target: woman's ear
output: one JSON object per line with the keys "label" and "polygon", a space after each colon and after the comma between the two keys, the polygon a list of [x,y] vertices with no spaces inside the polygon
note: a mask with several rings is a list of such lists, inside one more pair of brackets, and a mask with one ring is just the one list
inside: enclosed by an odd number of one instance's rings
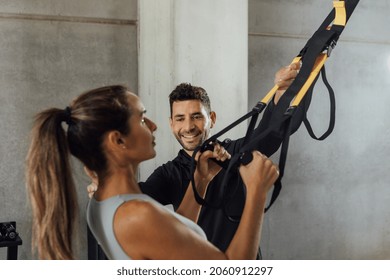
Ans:
{"label": "woman's ear", "polygon": [[125,143],[120,132],[115,130],[116,131],[112,131],[108,132],[107,137],[107,147],[111,150],[121,149],[125,149],[126,148]]}

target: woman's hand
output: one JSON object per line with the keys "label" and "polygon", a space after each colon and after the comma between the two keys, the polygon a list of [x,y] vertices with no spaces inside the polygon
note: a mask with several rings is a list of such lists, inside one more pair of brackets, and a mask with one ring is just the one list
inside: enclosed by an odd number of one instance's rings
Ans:
{"label": "woman's hand", "polygon": [[248,192],[256,191],[260,191],[261,193],[266,195],[275,182],[279,175],[279,170],[277,166],[268,158],[264,155],[257,151],[252,151],[253,159],[249,164],[240,166],[239,170],[244,183],[247,188]]}

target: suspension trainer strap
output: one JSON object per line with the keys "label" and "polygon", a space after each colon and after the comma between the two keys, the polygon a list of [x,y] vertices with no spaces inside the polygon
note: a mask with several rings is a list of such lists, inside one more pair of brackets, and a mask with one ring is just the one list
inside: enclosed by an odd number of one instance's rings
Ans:
{"label": "suspension trainer strap", "polygon": [[[213,205],[209,203],[201,197],[196,189],[194,174],[196,166],[196,161],[195,159],[196,155],[199,151],[203,152],[207,150],[213,150],[215,141],[221,144],[223,144],[217,140],[220,136],[224,134],[242,122],[251,117],[251,120],[244,140],[244,144],[249,140],[251,136],[259,114],[266,108],[267,104],[262,101],[257,103],[255,107],[251,111],[240,118],[216,134],[205,141],[201,146],[196,148],[193,152],[192,157],[190,170],[191,178],[191,183],[193,190],[195,198],[198,204],[202,205],[206,205],[212,208],[222,208],[222,200],[218,203]],[[230,177],[230,173],[233,167],[237,167],[236,165],[240,160],[240,154],[235,154],[229,161],[221,162],[216,161],[220,165],[227,170],[227,175],[228,173]],[[222,186],[224,186],[227,179],[226,175],[223,181]]]}
{"label": "suspension trainer strap", "polygon": [[326,77],[325,69],[325,65],[321,70],[321,73],[322,79],[328,90],[330,102],[330,119],[328,128],[324,133],[322,136],[318,137],[316,136],[308,119],[306,115],[303,121],[307,130],[309,134],[313,139],[321,141],[327,138],[332,132],[334,128],[335,124],[335,113],[336,109],[335,94]]}
{"label": "suspension trainer strap", "polygon": [[[313,42],[318,40],[317,37],[321,37],[325,38],[323,34],[319,35],[323,30],[329,30],[334,32],[330,40],[326,44],[321,53],[317,57],[316,61],[309,76],[306,78],[307,73],[304,74],[306,81],[302,88],[299,90],[290,107],[286,112],[293,118],[297,113],[298,121],[289,120],[288,128],[284,135],[279,162],[280,175],[278,179],[275,183],[274,188],[270,202],[264,211],[267,211],[276,200],[282,188],[281,178],[283,177],[287,154],[290,135],[299,127],[302,118],[300,112],[296,112],[299,105],[303,108],[303,121],[311,137],[317,140],[324,140],[330,135],[333,130],[335,123],[335,99],[334,92],[327,80],[326,76],[324,63],[329,56],[336,45],[337,41],[349,18],[359,1],[351,1],[346,2],[344,1],[334,1],[334,8],[317,31],[301,51],[299,56],[303,56],[302,67],[304,68],[306,61],[312,61],[312,57],[309,59],[310,54],[314,54],[312,47]],[[328,90],[330,99],[330,120],[328,129],[322,136],[318,137],[314,134],[306,114],[309,107],[314,86],[318,78],[319,71],[321,73],[322,79]],[[328,27],[333,19],[333,24],[330,28]],[[305,98],[303,105],[300,102]],[[295,81],[292,86],[287,91],[294,86]],[[297,76],[297,79],[302,78]],[[293,88],[294,92],[297,89]]]}
{"label": "suspension trainer strap", "polygon": [[[221,185],[223,196],[220,201],[212,205],[203,199],[198,193],[195,186],[194,175],[191,181],[196,201],[200,204],[215,208],[226,208],[225,201],[232,199],[233,192],[226,190],[226,186],[232,174],[241,164],[246,165],[252,160],[252,151],[257,149],[257,143],[272,133],[281,136],[282,142],[279,163],[280,175],[275,184],[269,205],[265,208],[267,212],[280,193],[282,186],[281,181],[283,177],[286,162],[290,136],[298,129],[303,121],[309,133],[315,140],[324,140],[332,133],[335,123],[335,98],[334,93],[326,78],[324,65],[336,44],[346,24],[359,1],[360,0],[346,0],[344,1],[333,1],[334,8],[325,19],[318,29],[308,41],[304,47],[291,63],[301,62],[302,66],[294,81],[281,97],[274,109],[268,127],[258,135],[253,136],[253,130],[259,114],[266,108],[278,89],[276,84],[259,103],[248,113],[218,133],[206,140],[193,154],[191,170],[193,175],[196,166],[195,156],[198,151],[210,150],[214,149],[212,143],[217,142],[219,137],[246,119],[251,118],[243,144],[238,153],[234,154],[230,160],[221,164],[226,171]],[[313,88],[320,74],[329,92],[330,102],[330,120],[328,130],[320,137],[316,137],[307,118],[307,111],[310,105]]]}

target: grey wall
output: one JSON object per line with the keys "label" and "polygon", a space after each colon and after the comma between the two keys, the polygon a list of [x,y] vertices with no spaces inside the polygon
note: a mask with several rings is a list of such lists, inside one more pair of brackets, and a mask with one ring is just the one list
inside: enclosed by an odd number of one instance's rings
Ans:
{"label": "grey wall", "polygon": [[[326,64],[328,78],[336,94],[337,109],[335,130],[329,138],[322,142],[312,140],[303,126],[291,139],[284,180],[284,187],[279,198],[266,216],[262,246],[265,259],[390,259],[390,187],[390,144],[390,129],[388,105],[390,101],[390,37],[388,12],[390,7],[389,0],[374,1],[360,1],[339,42]],[[332,1],[293,1],[249,0],[249,106],[251,106],[271,88],[275,71],[283,65],[287,65],[297,54],[331,9]],[[329,113],[327,93],[322,86],[316,86],[309,116],[317,134],[326,130]]]}
{"label": "grey wall", "polygon": [[[245,32],[245,24],[229,10],[223,10],[223,2],[197,1],[199,5],[186,9],[183,1],[142,1],[143,5],[162,5],[161,13],[171,19],[159,19],[150,28],[162,28],[163,32],[151,31],[160,37],[149,42],[155,44],[150,51],[143,54],[138,68],[137,37],[137,0],[111,0],[56,1],[51,0],[3,0],[0,4],[0,80],[2,85],[0,108],[0,221],[16,220],[18,229],[24,242],[19,248],[19,259],[32,259],[30,247],[31,224],[24,183],[24,160],[29,142],[28,133],[31,127],[31,119],[36,112],[50,106],[64,107],[74,97],[86,89],[111,83],[126,83],[136,91],[138,87],[149,106],[149,112],[160,112],[159,94],[165,96],[175,84],[184,80],[203,85],[210,91],[222,123],[228,123],[246,111],[239,102],[239,110],[224,110],[235,102],[224,102],[226,91],[242,101],[248,99],[248,110],[272,87],[274,73],[280,67],[289,63],[330,10],[331,1],[297,1],[249,0],[249,97],[244,94],[246,86],[242,79],[248,72],[240,66],[234,71],[232,67],[246,61],[237,50],[242,50],[242,44],[228,41],[230,34],[218,24],[208,30],[209,18],[202,26],[206,35],[188,36],[195,31],[191,25],[184,25],[185,34],[179,27],[198,10],[206,16],[198,19],[203,21],[219,11],[218,19],[235,32]],[[328,77],[337,95],[337,120],[334,133],[322,143],[310,139],[303,127],[292,137],[282,193],[277,202],[266,216],[262,244],[265,259],[390,259],[390,209],[387,205],[390,197],[389,180],[389,125],[386,121],[387,114],[390,62],[388,20],[386,16],[390,4],[385,0],[360,3],[331,58],[327,61]],[[309,114],[316,131],[324,131],[328,111],[326,95],[318,86]],[[173,45],[168,50],[164,49],[164,55],[173,55],[154,62],[155,72],[145,68],[148,55],[158,60],[158,44],[162,41]],[[86,259],[85,221],[80,221],[80,235],[76,240],[76,250],[80,259]],[[85,184],[89,181],[78,171],[77,178],[81,206],[86,204]],[[247,1],[232,1],[228,3],[245,21],[247,16],[241,12]],[[201,52],[216,49],[222,53],[210,64],[212,55],[205,59],[197,51]],[[159,131],[164,139],[171,138],[164,116]],[[160,147],[169,147],[169,153],[152,163],[152,167],[178,147],[164,140]],[[214,41],[214,37],[233,45],[233,49],[226,49]],[[234,64],[225,64],[226,55],[241,56]],[[152,85],[144,81],[150,76],[158,78]],[[6,250],[0,247],[0,259],[6,259]],[[150,11],[159,16],[157,6]],[[241,39],[246,45],[245,36],[236,35]],[[193,1],[186,1],[186,5],[195,5]],[[214,44],[209,49],[205,48],[209,42]],[[185,65],[195,68],[192,73]],[[161,117],[156,113],[152,118]],[[75,170],[81,169],[76,163]],[[210,36],[210,32],[220,36]],[[160,74],[169,81],[162,80]]]}
{"label": "grey wall", "polygon": [[[73,98],[85,90],[106,84],[121,83],[127,84],[137,91],[137,0],[117,0],[85,0],[81,1],[43,0],[32,1],[26,0],[1,0],[0,5],[0,81],[1,86],[0,97],[0,211],[0,222],[15,220],[24,245],[19,246],[19,259],[32,259],[31,252],[30,211],[26,196],[24,178],[24,162],[29,142],[29,136],[33,115],[43,109],[53,106],[64,108]],[[86,258],[86,238],[84,216],[84,210],[87,199],[85,188],[88,180],[78,171],[77,180],[81,210],[80,234],[75,243],[79,258]],[[6,259],[6,248],[0,248],[0,259]],[[75,170],[81,170],[76,162]]]}

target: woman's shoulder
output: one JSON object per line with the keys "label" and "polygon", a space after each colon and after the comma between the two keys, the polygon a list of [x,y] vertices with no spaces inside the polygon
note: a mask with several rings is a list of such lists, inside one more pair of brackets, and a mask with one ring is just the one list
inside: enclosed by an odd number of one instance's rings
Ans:
{"label": "woman's shoulder", "polygon": [[147,215],[148,216],[154,215],[158,211],[160,207],[151,197],[147,196],[144,196],[140,197],[135,197],[131,199],[124,202],[118,207],[116,216],[122,214],[126,215],[126,219],[133,218],[139,218],[143,217],[143,219],[145,219]]}
{"label": "woman's shoulder", "polygon": [[147,258],[145,255],[151,245],[156,246],[152,243],[161,235],[162,228],[166,227],[167,220],[170,214],[165,211],[159,204],[147,199],[132,199],[123,203],[117,210],[114,219],[114,230],[116,238],[123,249],[132,259],[142,259]]}
{"label": "woman's shoulder", "polygon": [[135,228],[139,229],[148,230],[157,225],[167,215],[171,215],[164,206],[159,203],[152,198],[146,195],[136,195],[138,196],[133,196],[129,199],[123,198],[125,201],[118,207],[116,212],[115,217],[116,222],[122,224],[121,228]]}

